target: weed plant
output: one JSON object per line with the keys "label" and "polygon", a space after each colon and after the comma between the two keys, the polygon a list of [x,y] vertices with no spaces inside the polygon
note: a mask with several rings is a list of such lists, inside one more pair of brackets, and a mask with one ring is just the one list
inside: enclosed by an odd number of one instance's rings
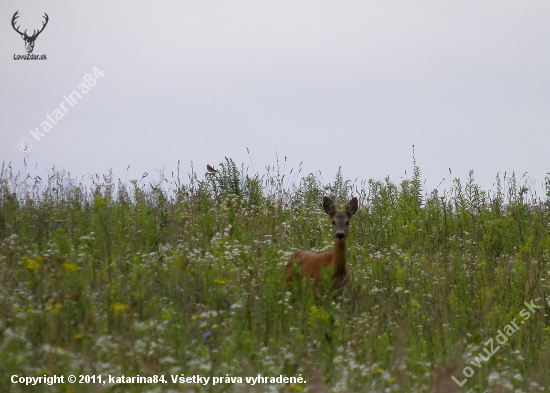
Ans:
{"label": "weed plant", "polygon": [[[4,164],[0,173],[0,391],[5,392],[223,392],[304,391],[315,392],[507,392],[545,391],[550,384],[550,271],[550,176],[546,180],[547,197],[539,199],[513,176],[497,176],[494,190],[484,191],[476,183],[472,171],[464,183],[456,178],[443,193],[424,191],[419,168],[415,163],[412,178],[401,181],[345,181],[339,171],[333,183],[323,184],[319,173],[301,177],[301,169],[285,174],[278,163],[259,176],[227,159],[201,177],[194,170],[182,180],[179,171],[152,181],[146,173],[139,181],[117,182],[111,174],[81,180],[54,168],[46,179],[24,175]],[[352,223],[348,243],[348,285],[340,298],[314,292],[311,282],[302,277],[289,288],[284,283],[284,266],[295,249],[311,249],[319,252],[331,249],[330,223],[321,208],[322,195],[331,195],[341,208],[352,195],[360,199],[360,208]],[[68,384],[27,386],[10,382],[11,376],[73,375],[165,376],[167,384]],[[207,377],[286,376],[303,376],[306,384],[208,385],[173,384],[170,375]],[[540,307],[489,360],[474,368],[470,363],[483,350],[485,341],[496,336],[531,300]],[[463,368],[469,366],[476,372],[461,388],[451,379],[464,380]]]}

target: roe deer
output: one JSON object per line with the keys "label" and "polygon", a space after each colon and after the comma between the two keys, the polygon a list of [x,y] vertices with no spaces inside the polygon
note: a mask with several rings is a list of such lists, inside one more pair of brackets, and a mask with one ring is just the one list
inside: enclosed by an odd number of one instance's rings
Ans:
{"label": "roe deer", "polygon": [[346,239],[348,234],[350,218],[358,211],[358,202],[356,197],[352,198],[346,206],[345,212],[337,212],[333,202],[329,197],[325,196],[323,199],[323,208],[332,221],[332,234],[334,238],[334,250],[332,251],[320,254],[310,251],[299,251],[293,254],[290,262],[286,265],[285,274],[287,283],[291,283],[295,272],[294,265],[296,260],[300,272],[306,276],[315,280],[317,289],[322,288],[322,281],[321,269],[326,268],[333,270],[333,279],[332,290],[341,290],[346,282]]}

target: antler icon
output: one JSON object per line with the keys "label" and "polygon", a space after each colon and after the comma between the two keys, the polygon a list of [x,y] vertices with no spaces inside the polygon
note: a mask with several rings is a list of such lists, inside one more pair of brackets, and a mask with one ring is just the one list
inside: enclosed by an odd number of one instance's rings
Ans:
{"label": "antler icon", "polygon": [[17,10],[13,17],[11,23],[14,30],[21,35],[24,40],[27,53],[32,53],[35,43],[35,41],[40,33],[43,31],[49,20],[49,16],[45,13],[43,25],[42,25],[41,29],[37,30],[33,30],[33,34],[31,36],[27,35],[27,30],[21,32],[16,25],[16,19],[19,18],[18,12]]}

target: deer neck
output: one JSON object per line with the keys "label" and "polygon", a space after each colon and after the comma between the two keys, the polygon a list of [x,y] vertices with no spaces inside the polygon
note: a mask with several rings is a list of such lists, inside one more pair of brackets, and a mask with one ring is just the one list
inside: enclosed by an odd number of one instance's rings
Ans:
{"label": "deer neck", "polygon": [[336,240],[334,249],[332,257],[332,264],[335,270],[334,273],[335,276],[342,276],[346,274],[346,245],[345,241],[340,241]]}

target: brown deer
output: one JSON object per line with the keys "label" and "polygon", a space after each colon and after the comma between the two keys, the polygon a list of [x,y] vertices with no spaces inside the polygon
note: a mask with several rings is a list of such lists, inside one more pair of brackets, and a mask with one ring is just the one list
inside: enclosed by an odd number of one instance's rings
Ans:
{"label": "brown deer", "polygon": [[328,215],[332,222],[332,234],[334,238],[334,250],[320,254],[310,251],[299,251],[293,254],[290,262],[286,265],[285,274],[287,284],[292,283],[296,269],[294,265],[296,262],[300,272],[304,275],[315,280],[317,290],[322,288],[322,281],[321,269],[332,269],[333,279],[332,290],[340,291],[346,283],[347,274],[346,269],[346,239],[348,234],[350,218],[358,211],[358,201],[356,197],[352,198],[346,206],[345,212],[337,212],[334,203],[329,197],[325,196],[323,199],[323,209]]}

